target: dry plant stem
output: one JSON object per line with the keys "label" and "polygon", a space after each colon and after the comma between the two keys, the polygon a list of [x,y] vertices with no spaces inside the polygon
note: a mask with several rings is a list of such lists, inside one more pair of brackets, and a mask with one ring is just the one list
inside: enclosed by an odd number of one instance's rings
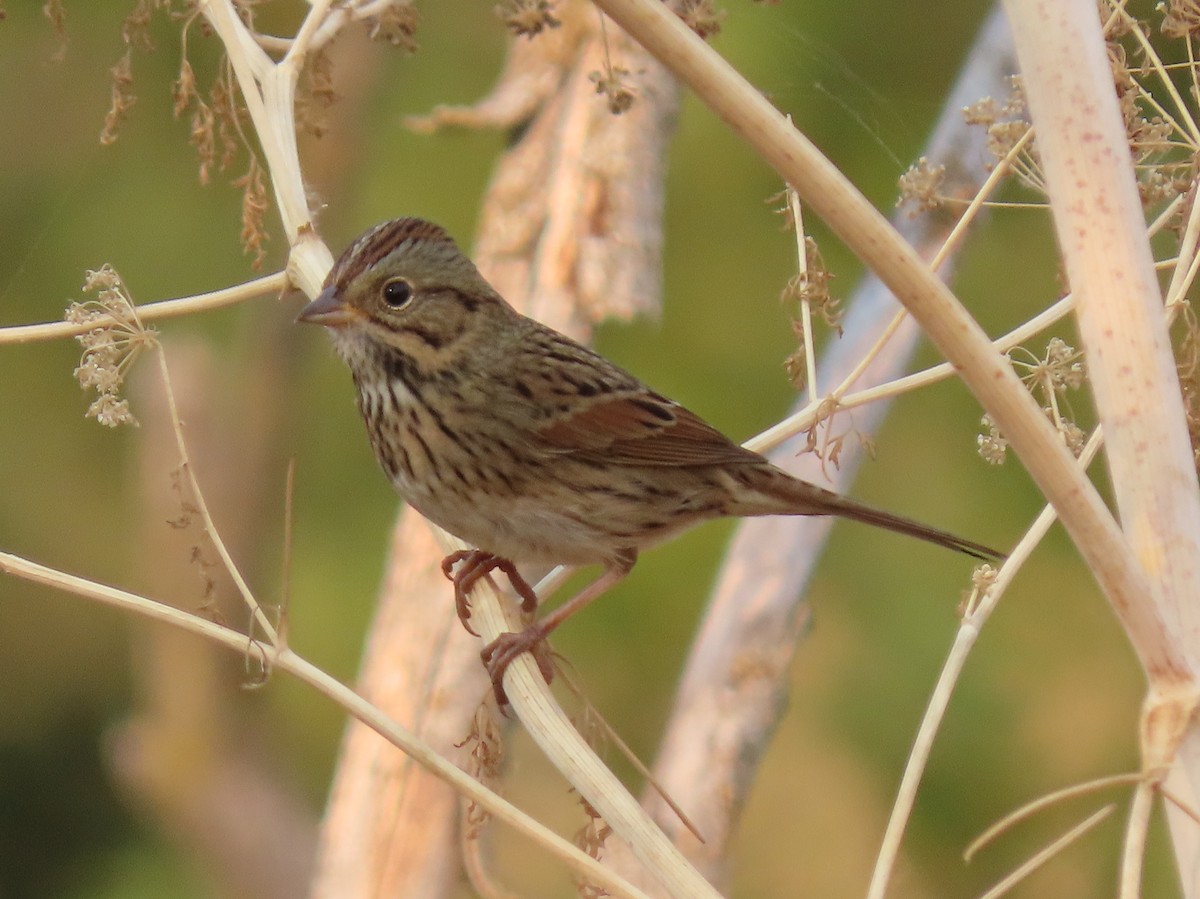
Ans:
{"label": "dry plant stem", "polygon": [[[1048,190],[1054,206],[1056,228],[1077,302],[1077,320],[1089,362],[1089,377],[1109,445],[1107,456],[1120,517],[1139,566],[1149,575],[1149,594],[1136,600],[1155,630],[1142,634],[1122,615],[1151,681],[1142,716],[1141,738],[1144,766],[1159,769],[1179,760],[1190,782],[1189,805],[1200,795],[1200,730],[1193,726],[1198,695],[1195,673],[1200,621],[1200,494],[1170,342],[1159,311],[1161,302],[1150,249],[1144,237],[1131,157],[1094,8],[1084,0],[1048,5],[1029,0],[1011,0],[1006,5],[1014,27],[1031,114],[1037,128]],[[1177,859],[1187,895],[1196,896],[1198,857],[1181,855],[1183,845],[1176,841]]]}
{"label": "dry plant stem", "polygon": [[251,640],[255,639],[253,627],[260,629],[272,645],[282,648],[276,629],[261,608],[232,558],[212,519],[207,503],[198,483],[183,434],[183,424],[179,415],[164,351],[157,345],[156,352],[162,381],[180,460],[180,469],[186,474],[192,495],[202,519],[204,529],[252,616]]}
{"label": "dry plant stem", "polygon": [[1076,468],[1074,458],[1005,359],[995,352],[985,332],[871,204],[751,85],[662,5],[651,0],[595,0],[600,7],[680,77],[696,94],[754,147],[894,293],[906,307],[981,402],[1059,515],[1116,611],[1147,670],[1187,677],[1188,662],[1178,643],[1168,638],[1160,611],[1147,601],[1149,586],[1122,533],[1093,485]]}
{"label": "dry plant stem", "polygon": [[[139,320],[144,323],[230,306],[252,299],[284,291],[290,282],[285,272],[277,272],[232,287],[197,295],[135,306],[134,312]],[[74,337],[106,324],[102,320],[81,325],[63,321],[0,328],[0,346]]]}
{"label": "dry plant stem", "polygon": [[432,772],[454,786],[457,791],[485,808],[499,819],[547,849],[581,875],[619,895],[647,899],[642,893],[608,871],[593,859],[468,776],[352,690],[289,649],[280,650],[256,641],[248,641],[245,634],[145,597],[59,571],[5,552],[0,552],[0,572],[77,595],[158,622],[177,627],[239,653],[248,653],[262,664],[289,673],[332,700]]}
{"label": "dry plant stem", "polygon": [[[1057,519],[1053,506],[1046,506],[1000,568],[992,585],[974,606],[966,610],[963,620],[923,715],[889,818],[868,891],[868,899],[882,899],[899,855],[901,843],[934,742],[967,659],[984,625],[1020,569]],[[1081,470],[1087,469],[1104,442],[1098,428],[1088,440],[1079,460]]]}
{"label": "dry plant stem", "polygon": [[[806,389],[811,403],[817,402],[818,389],[811,305],[806,295],[802,300],[800,306],[806,369]],[[798,276],[803,279],[807,278],[807,263],[806,240],[803,224],[802,206],[798,194],[788,186],[786,193],[787,201],[791,211],[792,221],[797,244]]]}
{"label": "dry plant stem", "polygon": [[1027,860],[998,883],[981,895],[979,899],[998,899],[1041,866],[1112,814],[1115,807],[1111,805],[1098,810]]}
{"label": "dry plant stem", "polygon": [[297,39],[279,64],[272,62],[239,18],[230,0],[202,0],[200,8],[224,44],[265,157],[281,219],[290,248],[288,274],[293,283],[311,297],[316,296],[333,260],[328,248],[317,237],[311,221],[297,152],[294,107],[296,84],[314,31],[328,10],[329,0],[314,0]]}
{"label": "dry plant stem", "polygon": [[[1196,806],[1190,801],[1193,793],[1189,776],[1182,765],[1172,765],[1167,774],[1162,790],[1164,796],[1170,800],[1164,803],[1168,825],[1176,857],[1182,859],[1200,857],[1200,822],[1197,818]],[[1182,882],[1182,895],[1191,899],[1199,893],[1195,888],[1195,879],[1184,874],[1179,878]]]}
{"label": "dry plant stem", "polygon": [[1157,782],[1146,776],[1139,782],[1134,794],[1129,812],[1122,855],[1119,889],[1118,895],[1124,899],[1135,899],[1140,896],[1141,875],[1146,843]]}
{"label": "dry plant stem", "polygon": [[[507,669],[502,682],[512,707],[544,754],[625,843],[654,879],[671,897],[718,897],[717,891],[695,870],[577,732],[554,699],[531,654],[519,656]],[[517,632],[523,627],[513,604],[502,601],[485,578],[471,591],[472,621],[486,643],[505,632]],[[470,547],[447,535],[438,540],[446,554]]]}
{"label": "dry plant stem", "polygon": [[[654,813],[707,872],[720,872],[742,798],[753,781],[755,763],[785,706],[786,675],[795,645],[807,619],[807,609],[799,599],[831,523],[821,519],[761,519],[740,523],[688,663],[656,769],[666,788],[692,814],[709,844],[697,846],[669,818],[656,800],[651,800]],[[983,28],[924,153],[933,161],[945,164],[954,193],[973,194],[980,176],[977,163],[984,135],[965,126],[959,110],[975,97],[1001,92],[1013,65],[1003,17],[996,13]],[[856,289],[847,306],[844,337],[829,344],[819,368],[826,383],[843,380],[867,351],[876,351],[876,358],[862,376],[866,384],[888,383],[906,368],[919,333],[910,318],[879,353],[878,333],[892,328],[898,304],[874,278]],[[772,459],[798,476],[819,482],[831,475],[837,478],[835,489],[846,490],[861,452],[848,439],[840,469],[822,472],[819,460],[783,450]],[[944,244],[948,223],[928,215],[914,219],[899,213],[898,224],[923,255],[933,256]],[[868,408],[854,424],[868,431],[878,424],[886,403]],[[782,437],[776,427],[746,444],[760,450],[781,443]]]}
{"label": "dry plant stem", "polygon": [[963,860],[969,864],[978,853],[1002,834],[1020,823],[1033,817],[1052,805],[1082,796],[1119,786],[1136,784],[1147,779],[1144,774],[1137,772],[1104,777],[1072,786],[1044,795],[1006,815],[969,844],[963,853]]}

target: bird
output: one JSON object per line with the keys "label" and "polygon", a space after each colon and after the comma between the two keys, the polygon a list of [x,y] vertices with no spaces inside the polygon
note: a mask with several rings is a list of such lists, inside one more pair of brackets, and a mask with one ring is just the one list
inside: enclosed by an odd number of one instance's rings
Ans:
{"label": "bird", "polygon": [[520,631],[501,634],[480,652],[499,701],[504,702],[503,676],[512,660],[531,651],[547,681],[554,674],[544,640],[561,623],[610,589],[633,569],[639,553],[705,520],[728,516],[833,515],[916,537],[984,561],[1004,558],[999,551],[904,517],[882,511],[790,475],[759,454],[738,445],[706,421],[584,345],[518,312],[495,290],[442,226],[405,216],[378,224],[352,241],[329,271],[320,293],[299,314],[297,321],[324,326],[352,375],[359,409],[377,460],[400,497],[430,521],[474,548],[447,556],[441,568],[454,583],[457,614],[471,633],[468,593],[477,581],[495,569],[506,574],[530,614],[539,598],[514,567],[519,563],[601,565],[603,574],[569,600]]}

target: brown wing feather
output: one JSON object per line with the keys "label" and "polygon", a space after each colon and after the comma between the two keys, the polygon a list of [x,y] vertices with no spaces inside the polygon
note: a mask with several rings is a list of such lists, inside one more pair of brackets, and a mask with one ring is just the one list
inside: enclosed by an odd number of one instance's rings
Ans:
{"label": "brown wing feather", "polygon": [[643,393],[632,396],[602,398],[585,408],[542,429],[538,434],[540,442],[551,449],[622,465],[661,465],[700,466],[759,462],[762,457],[738,446],[689,410],[656,394]]}

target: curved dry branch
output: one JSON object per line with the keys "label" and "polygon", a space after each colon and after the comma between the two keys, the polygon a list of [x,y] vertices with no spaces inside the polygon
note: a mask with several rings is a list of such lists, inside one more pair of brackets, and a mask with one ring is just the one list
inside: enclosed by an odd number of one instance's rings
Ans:
{"label": "curved dry branch", "polygon": [[1118,525],[1094,487],[1075,466],[1075,460],[1008,363],[994,349],[980,326],[869,202],[841,174],[768,100],[663,6],[646,0],[596,0],[597,4],[677,74],[708,105],[755,148],[895,294],[951,363],[1005,435],[1040,489],[1056,509],[1066,529],[1113,606],[1147,670],[1186,681],[1190,666],[1187,654],[1170,632],[1160,610],[1149,601],[1150,587]]}
{"label": "curved dry branch", "polygon": [[182,629],[254,660],[258,664],[287,672],[329,698],[464,795],[548,849],[585,876],[623,896],[646,899],[645,895],[602,867],[598,862],[468,776],[405,728],[381,713],[375,706],[290,649],[278,649],[247,638],[245,634],[184,611],[123,590],[53,569],[5,552],[0,552],[0,572],[71,593],[158,622]]}
{"label": "curved dry branch", "polygon": [[[655,771],[657,779],[694,815],[707,842],[699,845],[655,800],[649,800],[657,818],[710,875],[722,870],[730,837],[753,773],[786,704],[787,672],[798,640],[809,619],[803,591],[832,523],[818,518],[753,519],[740,523],[689,658]],[[977,194],[982,173],[976,163],[982,152],[983,130],[966,128],[960,110],[977,97],[997,93],[1012,70],[1011,50],[1002,19],[995,17],[984,27],[924,153],[948,169],[947,190],[959,196]],[[872,277],[857,289],[849,302],[842,339],[832,342],[818,368],[825,383],[849,383],[847,373],[861,369],[860,360],[874,350],[880,333],[892,334],[867,368],[861,385],[889,384],[907,368],[920,335],[909,318],[897,330],[891,327],[899,307],[881,283]],[[836,471],[828,472],[814,455],[797,456],[794,446],[779,445],[796,432],[783,427],[798,420],[811,425],[822,402],[812,403],[746,444],[759,451],[773,450],[771,460],[801,477],[845,490],[855,474],[861,452],[849,445]],[[923,255],[932,257],[943,249],[949,224],[934,216],[896,216],[898,226]],[[870,406],[859,426],[873,431],[886,412],[886,402]]]}

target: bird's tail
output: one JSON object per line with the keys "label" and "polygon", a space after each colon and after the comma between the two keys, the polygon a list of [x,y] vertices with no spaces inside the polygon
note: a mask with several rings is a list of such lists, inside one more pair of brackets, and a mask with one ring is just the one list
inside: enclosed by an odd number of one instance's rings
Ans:
{"label": "bird's tail", "polygon": [[832,512],[838,516],[914,537],[986,561],[1000,561],[1006,558],[1006,554],[980,543],[962,538],[950,533],[901,516],[879,510],[865,504],[833,494],[837,497],[836,509]]}
{"label": "bird's tail", "polygon": [[[1006,554],[987,546],[901,516],[886,512],[793,477],[779,469],[772,470],[759,468],[755,474],[760,475],[769,472],[767,483],[747,483],[769,500],[760,507],[752,508],[754,504],[732,513],[742,515],[751,514],[834,515],[910,536],[957,551],[981,560],[999,561],[1006,558]],[[747,481],[759,480],[753,474]]]}

